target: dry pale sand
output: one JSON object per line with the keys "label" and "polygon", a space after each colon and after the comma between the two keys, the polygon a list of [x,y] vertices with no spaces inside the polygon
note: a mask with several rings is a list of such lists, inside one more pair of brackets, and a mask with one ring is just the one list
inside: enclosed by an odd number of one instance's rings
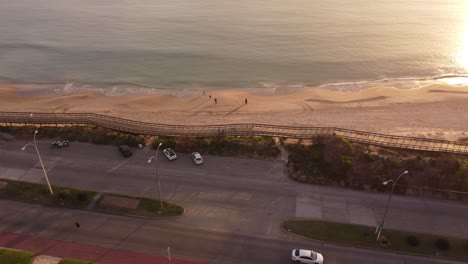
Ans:
{"label": "dry pale sand", "polygon": [[[381,133],[455,140],[464,137],[468,137],[468,87],[436,84],[420,88],[410,89],[397,89],[389,87],[376,87],[357,92],[340,92],[311,88],[307,88],[288,94],[268,94],[250,93],[246,90],[235,90],[209,91],[205,95],[201,94],[181,96],[173,96],[166,94],[145,94],[114,97],[105,96],[97,92],[84,92],[76,94],[54,95],[24,95],[13,85],[0,87],[0,111],[53,112],[65,113],[70,112],[88,112],[104,114],[148,122],[171,124],[203,124],[258,123],[303,126],[332,126]],[[244,103],[244,98],[248,98],[248,104]],[[214,104],[214,97],[219,101]],[[212,96],[210,100],[208,93]]]}

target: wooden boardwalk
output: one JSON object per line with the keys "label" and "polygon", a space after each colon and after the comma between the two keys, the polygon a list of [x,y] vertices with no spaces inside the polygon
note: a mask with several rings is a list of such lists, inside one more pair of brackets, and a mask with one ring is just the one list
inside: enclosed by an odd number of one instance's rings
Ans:
{"label": "wooden boardwalk", "polygon": [[300,139],[310,139],[320,135],[338,135],[352,142],[364,143],[373,145],[407,149],[468,154],[468,142],[456,141],[411,137],[397,136],[331,127],[293,126],[285,126],[249,123],[213,125],[171,125],[165,124],[149,123],[103,115],[90,113],[41,113],[19,112],[0,112],[0,123],[6,125],[22,124],[27,125],[91,125],[108,128],[124,132],[128,132],[145,135],[202,137],[223,135],[230,136],[270,136]]}

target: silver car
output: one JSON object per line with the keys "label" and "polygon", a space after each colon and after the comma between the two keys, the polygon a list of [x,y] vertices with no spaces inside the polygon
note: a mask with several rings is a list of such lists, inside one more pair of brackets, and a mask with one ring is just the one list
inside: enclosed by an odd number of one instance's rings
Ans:
{"label": "silver car", "polygon": [[203,159],[199,152],[193,152],[192,155],[192,159],[195,164],[199,165],[203,163]]}
{"label": "silver car", "polygon": [[175,151],[170,148],[167,148],[163,150],[164,155],[166,156],[168,160],[173,160],[177,158],[177,156],[175,152]]}
{"label": "silver car", "polygon": [[319,253],[312,250],[298,249],[294,249],[292,252],[292,261],[299,263],[314,264],[323,264],[323,259],[324,261],[322,254]]}

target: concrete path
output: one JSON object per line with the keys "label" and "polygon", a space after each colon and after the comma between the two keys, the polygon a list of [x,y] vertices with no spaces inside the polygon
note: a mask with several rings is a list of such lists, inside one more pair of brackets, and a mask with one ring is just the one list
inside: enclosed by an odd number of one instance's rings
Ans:
{"label": "concrete path", "polygon": [[33,264],[58,264],[62,259],[62,258],[45,255],[40,255],[36,257],[35,257],[32,263]]}

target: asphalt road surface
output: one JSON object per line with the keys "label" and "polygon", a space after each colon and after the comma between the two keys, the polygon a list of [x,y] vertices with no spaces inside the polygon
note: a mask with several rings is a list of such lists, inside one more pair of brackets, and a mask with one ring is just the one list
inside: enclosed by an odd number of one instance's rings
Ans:
{"label": "asphalt road surface", "polygon": [[[326,263],[383,263],[453,263],[445,260],[317,243],[284,234],[279,227],[283,220],[298,217],[308,217],[374,226],[382,215],[388,195],[300,184],[287,179],[282,162],[206,156],[204,165],[193,165],[189,154],[178,153],[179,159],[169,162],[160,152],[158,157],[163,199],[184,206],[187,214],[177,219],[149,220],[58,208],[1,200],[0,222],[1,230],[93,245],[163,255],[169,245],[174,256],[213,263],[280,263],[289,262],[291,249],[296,248],[312,248],[324,254]],[[37,142],[52,184],[99,191],[157,198],[155,164],[146,162],[155,152],[147,148],[134,151],[134,155],[127,159],[122,157],[115,146],[101,146],[71,142],[70,148],[48,149],[49,142]],[[465,223],[468,218],[468,206],[462,203],[419,198],[394,196],[391,207],[386,219],[386,227],[421,232],[468,237],[468,227]],[[41,167],[33,148],[19,151],[28,142],[0,142],[0,178],[45,183]],[[82,225],[80,233],[74,232],[70,226],[79,218]]]}

